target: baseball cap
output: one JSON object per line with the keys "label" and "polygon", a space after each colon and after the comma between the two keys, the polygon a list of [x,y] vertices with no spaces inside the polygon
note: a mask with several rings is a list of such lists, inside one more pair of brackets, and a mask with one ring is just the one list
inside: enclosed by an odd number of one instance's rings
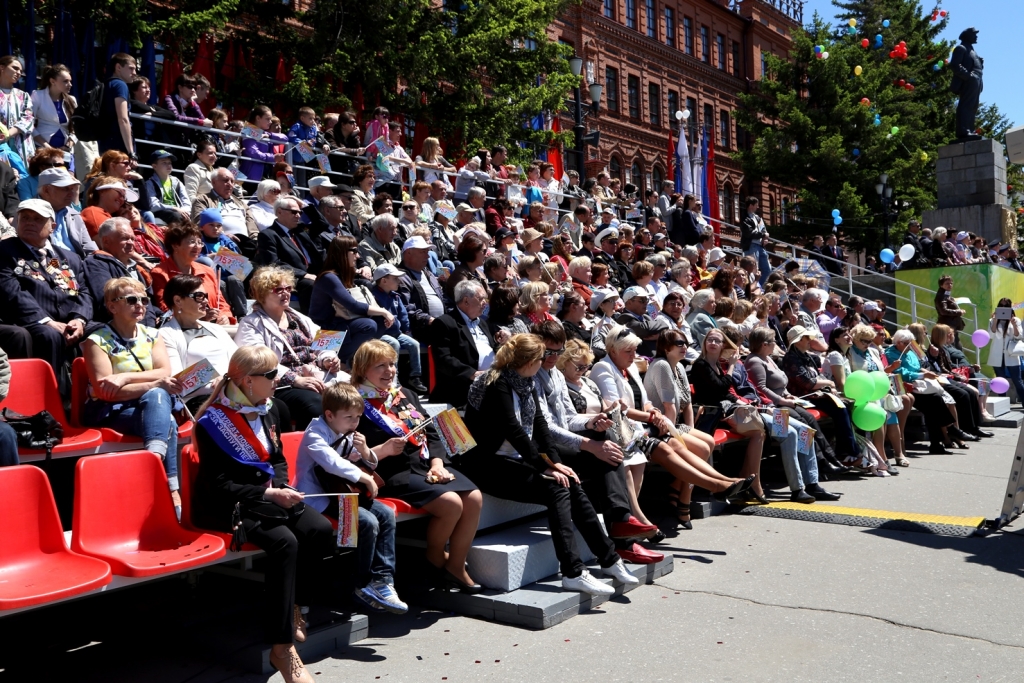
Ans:
{"label": "baseball cap", "polygon": [[619,234],[617,229],[609,227],[604,229],[597,235],[596,242],[599,244],[607,239],[619,239]]}
{"label": "baseball cap", "polygon": [[[403,253],[410,249],[428,249],[433,250],[435,249],[434,245],[430,243],[422,236],[417,235],[407,239],[403,244],[402,249]],[[375,276],[374,279],[378,279]]]}
{"label": "baseball cap", "polygon": [[653,240],[655,242],[666,239],[666,235],[662,233],[658,233],[654,235]]}
{"label": "baseball cap", "polygon": [[173,160],[177,158],[167,150],[159,149],[151,153],[150,158],[151,163],[155,162],[162,159],[169,158]]}
{"label": "baseball cap", "polygon": [[116,189],[125,192],[126,201],[130,203],[138,202],[139,196],[135,190],[120,182],[115,182],[113,183],[108,183],[95,188],[97,192],[108,189]]}
{"label": "baseball cap", "polygon": [[969,238],[969,233],[966,231],[961,231],[956,234],[956,241],[961,241],[965,240]]}
{"label": "baseball cap", "polygon": [[333,184],[327,176],[321,175],[310,178],[307,182],[308,189],[313,189],[318,187],[322,187],[328,189],[334,189],[339,186]]}
{"label": "baseball cap", "polygon": [[59,187],[67,187],[81,183],[65,169],[56,167],[43,170],[38,177],[38,187],[42,187],[51,185]]}
{"label": "baseball cap", "polygon": [[608,207],[604,207],[602,211],[601,210],[601,215],[608,214],[613,216],[615,215],[615,211],[609,205]]}
{"label": "baseball cap", "polygon": [[538,239],[543,238],[544,234],[538,230],[531,228],[527,228],[529,229],[524,230],[521,236],[521,240],[524,245],[528,244]]}
{"label": "baseball cap", "polygon": [[456,212],[459,213],[466,211],[474,211],[475,209],[467,203],[463,202],[456,206]]}
{"label": "baseball cap", "polygon": [[801,325],[791,327],[787,334],[788,342],[791,344],[803,337],[814,337],[816,336],[815,332]]}
{"label": "baseball cap", "polygon": [[613,300],[619,297],[618,291],[611,287],[598,287],[593,290],[590,302],[590,307],[592,312],[596,312],[601,304],[607,300]]}
{"label": "baseball cap", "polygon": [[637,286],[629,286],[624,292],[622,296],[623,301],[626,302],[633,298],[640,297],[649,298],[649,292],[644,288]]}
{"label": "baseball cap", "polygon": [[386,276],[401,276],[402,272],[393,265],[389,263],[384,263],[373,270],[372,277],[373,281],[375,282]]}
{"label": "baseball cap", "polygon": [[513,237],[514,233],[509,229],[504,227],[497,230],[494,236],[495,242],[499,242],[509,237]]}
{"label": "baseball cap", "polygon": [[222,215],[219,209],[215,208],[207,208],[200,213],[198,217],[198,225],[200,228],[210,223],[223,223]]}
{"label": "baseball cap", "polygon": [[21,201],[18,205],[17,212],[28,210],[50,219],[55,219],[55,213],[49,202],[36,198]]}
{"label": "baseball cap", "polygon": [[726,255],[724,251],[720,247],[716,247],[709,250],[708,261],[709,263],[717,260],[724,259]]}
{"label": "baseball cap", "polygon": [[866,301],[863,307],[865,312],[876,312],[881,310],[878,304],[873,301]]}

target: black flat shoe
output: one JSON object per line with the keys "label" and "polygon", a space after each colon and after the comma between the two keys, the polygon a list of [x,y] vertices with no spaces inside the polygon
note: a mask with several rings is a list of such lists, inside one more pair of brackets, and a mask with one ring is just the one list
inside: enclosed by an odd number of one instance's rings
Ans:
{"label": "black flat shoe", "polygon": [[953,453],[947,449],[944,445],[940,444],[934,444],[929,447],[928,454],[934,454],[949,455]]}
{"label": "black flat shoe", "polygon": [[980,441],[979,437],[968,434],[957,427],[949,427],[947,430],[948,435],[956,441],[968,441],[973,442]]}
{"label": "black flat shoe", "polygon": [[[647,540],[648,543],[656,544],[661,542],[666,539],[666,535],[659,529],[656,533]],[[692,523],[688,526],[684,526],[683,528],[692,529]]]}
{"label": "black flat shoe", "polygon": [[723,491],[711,494],[717,501],[724,502],[731,498],[737,497],[742,492],[749,488],[755,478],[754,475],[750,475],[746,479],[735,482]]}
{"label": "black flat shoe", "polygon": [[800,489],[791,493],[791,501],[806,504],[810,504],[815,502],[816,498],[802,489]]}
{"label": "black flat shoe", "polygon": [[479,594],[484,588],[479,584],[467,584],[456,577],[447,569],[443,569],[442,573],[445,590],[453,587],[458,589],[460,592],[468,594]]}
{"label": "black flat shoe", "polygon": [[841,497],[842,494],[833,493],[825,490],[818,484],[813,484],[806,487],[805,491],[812,496],[818,501],[838,501]]}
{"label": "black flat shoe", "polygon": [[994,437],[994,433],[984,431],[979,429],[971,433],[974,436],[981,438],[990,438]]}

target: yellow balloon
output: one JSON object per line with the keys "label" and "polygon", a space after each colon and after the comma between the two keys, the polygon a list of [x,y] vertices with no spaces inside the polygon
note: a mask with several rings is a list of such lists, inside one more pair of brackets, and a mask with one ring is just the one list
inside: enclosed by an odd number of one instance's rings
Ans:
{"label": "yellow balloon", "polygon": [[922,162],[926,162],[929,160],[929,156],[926,152],[922,152],[920,157]]}
{"label": "yellow balloon", "polygon": [[849,26],[854,27],[857,25],[857,21],[855,18],[851,18],[848,22]]}
{"label": "yellow balloon", "polygon": [[863,70],[862,66],[858,65],[854,67],[854,71],[855,75],[859,76],[862,74]]}

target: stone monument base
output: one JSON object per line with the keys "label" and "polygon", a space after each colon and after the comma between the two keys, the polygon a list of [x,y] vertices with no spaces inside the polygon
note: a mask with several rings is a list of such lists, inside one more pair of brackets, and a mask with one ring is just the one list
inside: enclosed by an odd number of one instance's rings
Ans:
{"label": "stone monument base", "polygon": [[985,238],[987,242],[998,239],[1003,243],[1016,241],[1015,221],[1007,202],[1006,160],[1002,144],[990,138],[953,143],[939,148],[936,169],[938,210],[924,211],[922,218],[923,227],[932,228],[942,226],[954,233],[961,230],[973,232]]}
{"label": "stone monument base", "polygon": [[965,230],[974,233],[982,237],[988,242],[998,239],[1002,243],[1016,244],[1017,234],[1015,216],[1009,206],[1001,204],[989,204],[924,211],[922,215],[922,226],[926,228],[946,227],[955,236],[956,231]]}

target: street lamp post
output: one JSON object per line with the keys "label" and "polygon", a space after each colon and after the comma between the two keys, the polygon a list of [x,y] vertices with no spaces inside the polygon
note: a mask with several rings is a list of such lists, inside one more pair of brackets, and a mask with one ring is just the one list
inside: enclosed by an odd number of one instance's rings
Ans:
{"label": "street lamp post", "polygon": [[[600,102],[603,92],[603,86],[597,83],[593,83],[588,86],[588,93],[590,97],[590,109],[586,112],[583,107],[581,86],[577,84],[574,89],[574,99],[571,103],[574,116],[574,153],[576,160],[577,171],[580,175],[580,181],[585,180],[585,145],[590,144],[597,145],[600,138],[599,132],[595,131],[588,134],[584,122],[586,117],[591,114],[596,115],[599,109]],[[576,55],[568,59],[571,71],[574,76],[579,77],[583,69],[583,59]]]}
{"label": "street lamp post", "polygon": [[883,208],[884,216],[884,247],[890,248],[890,232],[892,216],[890,209],[892,202],[893,187],[888,182],[890,177],[883,172],[879,177],[879,183],[875,185],[875,190],[878,195]]}

